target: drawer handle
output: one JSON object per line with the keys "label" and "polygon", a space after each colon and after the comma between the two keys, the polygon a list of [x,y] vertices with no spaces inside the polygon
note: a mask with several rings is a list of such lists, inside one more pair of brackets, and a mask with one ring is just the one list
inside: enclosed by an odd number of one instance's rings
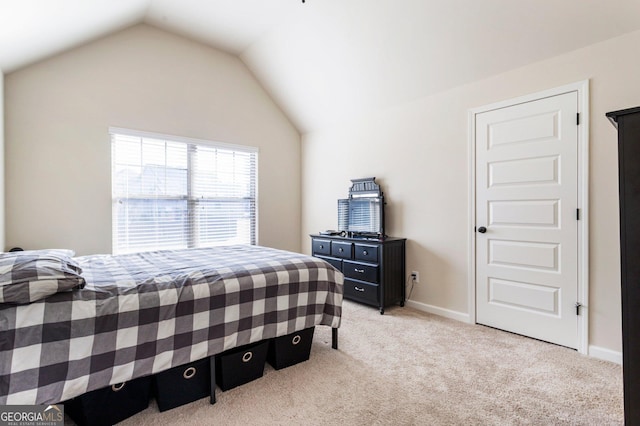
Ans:
{"label": "drawer handle", "polygon": [[354,268],[355,272],[362,273],[363,273],[366,271],[363,269]]}
{"label": "drawer handle", "polygon": [[292,344],[295,345],[299,344],[301,340],[301,337],[299,335],[295,335],[292,340]]}
{"label": "drawer handle", "polygon": [[322,249],[324,248],[324,245],[320,244],[322,245],[319,245],[319,248]]}
{"label": "drawer handle", "polygon": [[367,250],[363,250],[363,252],[362,252],[364,256],[367,256],[368,255],[368,251]]}
{"label": "drawer handle", "polygon": [[343,252],[344,250],[341,246],[339,249],[339,252]]}
{"label": "drawer handle", "polygon": [[247,362],[248,362],[252,359],[253,355],[254,354],[250,351],[249,351],[245,353],[242,358],[242,361],[246,363]]}
{"label": "drawer handle", "polygon": [[195,376],[196,372],[196,368],[194,367],[189,367],[183,372],[183,376],[185,379],[189,379]]}
{"label": "drawer handle", "polygon": [[123,389],[126,383],[127,382],[122,382],[124,383],[115,384],[111,387],[113,392],[117,392]]}
{"label": "drawer handle", "polygon": [[360,292],[364,292],[365,290],[364,288],[360,288],[356,286],[354,288],[355,290]]}

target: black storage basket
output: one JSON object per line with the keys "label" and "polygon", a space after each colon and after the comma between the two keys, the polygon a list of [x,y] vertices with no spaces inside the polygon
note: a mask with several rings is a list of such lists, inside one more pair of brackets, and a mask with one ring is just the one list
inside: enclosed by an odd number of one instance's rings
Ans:
{"label": "black storage basket", "polygon": [[231,349],[215,356],[216,361],[216,381],[218,386],[225,391],[259,378],[263,376],[264,368],[269,344],[268,340]]}
{"label": "black storage basket", "polygon": [[[165,411],[197,400],[211,395],[211,377],[210,358],[206,358],[161,372],[153,376],[153,390],[159,411]],[[211,398],[211,403],[215,402],[215,398]]]}
{"label": "black storage basket", "polygon": [[89,392],[65,402],[65,412],[79,426],[89,425],[94,426],[109,426],[124,420],[146,409],[149,404],[150,395],[151,377],[142,377],[133,380]]}
{"label": "black storage basket", "polygon": [[267,362],[277,370],[308,360],[310,356],[311,347],[313,339],[314,326],[306,329],[283,336],[271,339],[268,353]]}

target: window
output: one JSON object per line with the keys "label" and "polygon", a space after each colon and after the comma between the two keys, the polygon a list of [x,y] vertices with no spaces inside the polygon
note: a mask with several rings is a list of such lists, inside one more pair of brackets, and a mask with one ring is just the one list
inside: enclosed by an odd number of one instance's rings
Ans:
{"label": "window", "polygon": [[256,244],[256,216],[257,148],[236,146],[142,133],[119,129],[110,129],[112,148],[113,242],[113,253],[122,253],[151,250],[199,247],[233,244]]}

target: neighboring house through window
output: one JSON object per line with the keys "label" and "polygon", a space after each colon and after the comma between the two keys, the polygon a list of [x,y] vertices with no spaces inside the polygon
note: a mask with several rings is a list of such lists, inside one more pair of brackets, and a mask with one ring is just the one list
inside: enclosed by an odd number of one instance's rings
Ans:
{"label": "neighboring house through window", "polygon": [[112,158],[113,236],[113,254],[141,251],[199,247],[233,244],[256,244],[257,188],[257,148],[182,138],[111,128]]}

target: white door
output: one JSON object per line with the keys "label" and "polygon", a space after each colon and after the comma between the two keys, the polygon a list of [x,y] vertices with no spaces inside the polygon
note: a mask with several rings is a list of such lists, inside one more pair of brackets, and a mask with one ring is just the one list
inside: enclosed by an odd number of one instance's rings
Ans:
{"label": "white door", "polygon": [[478,323],[573,348],[578,348],[578,317],[575,310],[578,297],[578,126],[577,122],[578,100],[576,91],[476,114],[475,128],[476,142],[476,319]]}

